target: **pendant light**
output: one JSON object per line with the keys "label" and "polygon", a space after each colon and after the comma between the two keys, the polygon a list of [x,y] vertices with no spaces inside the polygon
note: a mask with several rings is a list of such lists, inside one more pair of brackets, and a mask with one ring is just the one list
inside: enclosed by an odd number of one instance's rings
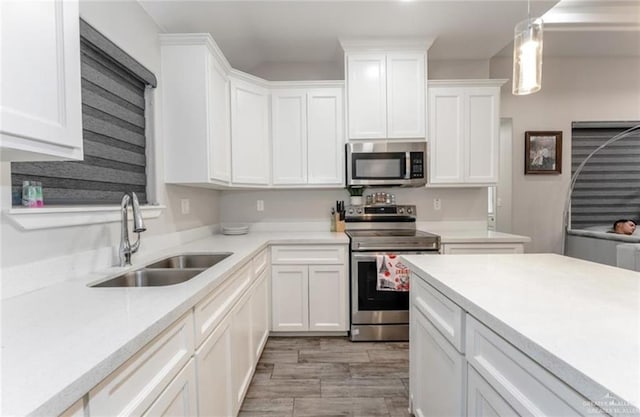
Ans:
{"label": "pendant light", "polygon": [[543,22],[541,18],[530,18],[530,0],[527,2],[528,14],[528,18],[520,22],[515,26],[514,35],[513,78],[512,91],[514,95],[525,95],[535,93],[541,89],[542,67],[543,33]]}

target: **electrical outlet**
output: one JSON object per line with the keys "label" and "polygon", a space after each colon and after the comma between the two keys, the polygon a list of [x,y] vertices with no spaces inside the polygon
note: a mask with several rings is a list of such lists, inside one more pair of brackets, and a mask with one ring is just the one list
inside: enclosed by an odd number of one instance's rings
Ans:
{"label": "electrical outlet", "polygon": [[181,212],[184,216],[185,215],[190,213],[190,200],[188,199],[181,199]]}
{"label": "electrical outlet", "polygon": [[502,207],[502,200],[499,196],[497,199],[497,205],[498,207]]}
{"label": "electrical outlet", "polygon": [[433,201],[433,206],[434,210],[441,210],[441,199],[439,198],[434,198]]}
{"label": "electrical outlet", "polygon": [[261,212],[264,211],[264,201],[262,200],[257,200],[257,211]]}

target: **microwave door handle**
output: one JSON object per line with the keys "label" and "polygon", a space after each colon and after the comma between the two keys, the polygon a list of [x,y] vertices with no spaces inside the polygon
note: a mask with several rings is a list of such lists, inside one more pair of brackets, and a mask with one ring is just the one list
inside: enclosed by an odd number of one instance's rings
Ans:
{"label": "microwave door handle", "polygon": [[411,170],[411,156],[410,152],[406,152],[405,155],[405,174],[404,179],[410,180]]}

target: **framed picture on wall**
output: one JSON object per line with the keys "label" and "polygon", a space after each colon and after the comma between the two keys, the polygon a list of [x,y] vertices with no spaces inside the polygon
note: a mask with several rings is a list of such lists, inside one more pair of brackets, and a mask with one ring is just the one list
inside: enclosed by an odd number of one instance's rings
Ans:
{"label": "framed picture on wall", "polygon": [[525,131],[525,174],[561,174],[562,162],[562,131]]}

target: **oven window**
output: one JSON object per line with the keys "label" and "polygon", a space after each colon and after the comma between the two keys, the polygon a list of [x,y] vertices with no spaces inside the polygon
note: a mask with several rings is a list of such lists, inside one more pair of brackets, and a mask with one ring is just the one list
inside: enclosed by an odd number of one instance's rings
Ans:
{"label": "oven window", "polygon": [[359,261],[357,270],[358,276],[358,310],[363,311],[380,311],[385,310],[389,311],[402,310],[408,310],[409,306],[409,292],[377,291],[377,273],[375,261]]}
{"label": "oven window", "polygon": [[354,179],[395,179],[404,178],[406,169],[406,153],[375,153],[373,154],[354,154],[352,170]]}

